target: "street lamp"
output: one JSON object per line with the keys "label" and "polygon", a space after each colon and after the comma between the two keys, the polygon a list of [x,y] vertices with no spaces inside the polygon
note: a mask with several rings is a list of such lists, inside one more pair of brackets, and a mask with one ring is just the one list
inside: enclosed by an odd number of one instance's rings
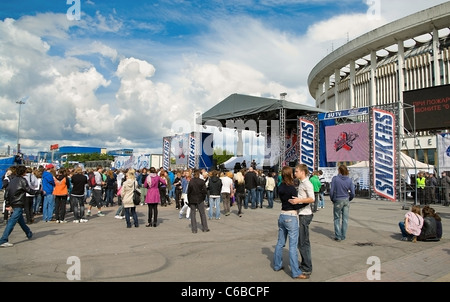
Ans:
{"label": "street lamp", "polygon": [[19,104],[19,112],[18,121],[17,138],[17,153],[20,153],[20,145],[19,141],[20,133],[20,126],[21,110],[21,106],[26,103],[25,102],[28,98],[29,97],[25,97],[15,103]]}

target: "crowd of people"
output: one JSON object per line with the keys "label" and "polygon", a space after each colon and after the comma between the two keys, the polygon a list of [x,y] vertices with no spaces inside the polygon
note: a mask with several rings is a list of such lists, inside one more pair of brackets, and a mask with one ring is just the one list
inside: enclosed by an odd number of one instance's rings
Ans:
{"label": "crowd of people", "polygon": [[[83,170],[80,166],[74,169],[56,168],[51,164],[44,167],[28,168],[22,165],[11,166],[6,173],[2,183],[5,190],[4,219],[7,223],[0,241],[0,247],[13,246],[7,239],[17,222],[24,232],[27,238],[31,239],[33,235],[29,225],[41,221],[45,222],[66,223],[66,211],[73,212],[73,223],[86,223],[96,208],[96,215],[100,217],[106,216],[101,209],[118,205],[115,218],[124,219],[127,228],[140,227],[136,207],[147,205],[148,210],[146,227],[158,227],[158,206],[166,207],[174,203],[180,219],[189,219],[192,233],[197,234],[200,225],[201,232],[209,232],[208,220],[220,220],[223,215],[228,217],[231,213],[231,207],[236,206],[238,217],[242,217],[246,210],[262,208],[273,209],[274,199],[279,198],[281,205],[281,212],[278,219],[278,237],[273,258],[274,271],[283,270],[282,262],[283,249],[289,239],[289,260],[292,278],[308,280],[313,270],[309,229],[315,212],[325,207],[324,192],[326,184],[322,171],[309,171],[306,165],[300,164],[293,168],[285,165],[279,173],[271,172],[266,174],[252,166],[234,172],[214,170],[210,171],[195,169],[166,170],[153,168],[137,170],[131,169],[105,169],[101,166],[91,169]],[[421,202],[405,214],[405,219],[399,223],[403,241],[439,241],[443,234],[441,218],[429,204]],[[345,241],[348,225],[350,204],[355,195],[355,189],[346,165],[339,165],[336,176],[331,179],[329,197],[333,205],[334,233],[334,241]],[[137,205],[133,200],[133,196],[136,189],[140,192],[141,200]],[[197,212],[200,218],[200,224],[197,223]],[[421,174],[417,182],[422,184]],[[41,215],[41,219],[36,221],[35,217]]]}

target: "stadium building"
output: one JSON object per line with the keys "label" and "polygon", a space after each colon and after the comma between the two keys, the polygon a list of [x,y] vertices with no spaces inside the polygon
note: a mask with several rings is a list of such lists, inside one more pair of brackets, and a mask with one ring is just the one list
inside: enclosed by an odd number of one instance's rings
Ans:
{"label": "stadium building", "polygon": [[[405,134],[401,146],[401,151],[418,160],[433,165],[437,165],[437,133],[448,133],[450,128],[450,28],[450,1],[427,9],[385,25],[362,35],[330,53],[317,64],[309,74],[308,83],[310,93],[316,101],[316,108],[335,111],[398,103],[403,110],[409,106],[412,117],[405,112],[400,115],[400,125]],[[413,121],[414,126],[406,126],[406,120]]]}

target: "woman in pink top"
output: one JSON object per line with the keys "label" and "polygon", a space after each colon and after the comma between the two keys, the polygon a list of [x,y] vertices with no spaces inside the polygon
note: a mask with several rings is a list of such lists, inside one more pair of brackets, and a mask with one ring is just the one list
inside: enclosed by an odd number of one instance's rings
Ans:
{"label": "woman in pink top", "polygon": [[402,241],[409,241],[416,242],[416,237],[420,235],[423,224],[423,218],[420,214],[421,210],[419,205],[414,205],[411,210],[405,214],[405,219],[406,220],[399,222],[399,226],[402,233]]}
{"label": "woman in pink top", "polygon": [[[160,203],[160,194],[158,185],[160,181],[166,186],[166,179],[161,177],[157,175],[156,168],[150,167],[150,172],[146,179],[145,178],[144,187],[148,189],[146,197],[145,202],[148,206],[148,222],[145,227],[157,227],[158,203]],[[154,219],[152,219],[154,215]]]}

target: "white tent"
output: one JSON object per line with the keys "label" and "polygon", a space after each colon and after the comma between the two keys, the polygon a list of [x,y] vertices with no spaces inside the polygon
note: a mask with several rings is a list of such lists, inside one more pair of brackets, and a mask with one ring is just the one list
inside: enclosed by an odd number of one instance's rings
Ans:
{"label": "white tent", "polygon": [[[428,172],[432,172],[434,170],[434,166],[418,161],[401,152],[400,161],[400,163],[397,163],[396,166],[405,169],[411,169],[424,170]],[[369,161],[362,161],[358,163],[353,165],[348,166],[348,168],[368,168],[369,166]]]}

